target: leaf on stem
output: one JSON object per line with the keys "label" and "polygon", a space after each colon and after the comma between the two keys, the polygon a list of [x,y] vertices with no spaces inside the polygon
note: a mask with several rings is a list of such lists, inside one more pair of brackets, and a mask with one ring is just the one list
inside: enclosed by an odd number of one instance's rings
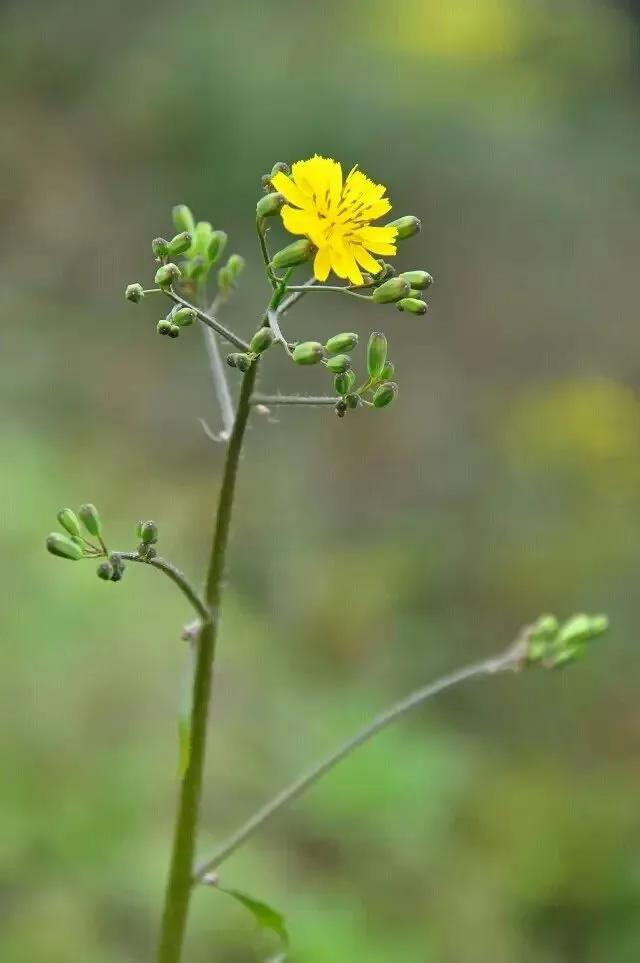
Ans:
{"label": "leaf on stem", "polygon": [[[260,927],[273,933],[278,937],[285,949],[289,948],[290,942],[285,916],[266,903],[237,890],[224,887],[216,884],[216,888],[230,896],[246,908],[254,917]],[[279,953],[269,963],[279,963],[286,960],[286,953]]]}

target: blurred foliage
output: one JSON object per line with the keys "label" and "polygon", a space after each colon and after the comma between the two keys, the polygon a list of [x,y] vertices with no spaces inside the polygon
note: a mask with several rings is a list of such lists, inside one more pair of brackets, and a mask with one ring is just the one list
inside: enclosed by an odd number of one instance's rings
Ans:
{"label": "blurred foliage", "polygon": [[[4,963],[137,963],[150,958],[167,861],[177,762],[177,682],[186,656],[177,635],[188,614],[180,597],[160,589],[156,572],[131,570],[119,586],[98,582],[90,567],[55,565],[41,546],[57,507],[94,500],[124,542],[138,516],[160,520],[166,554],[191,573],[204,566],[221,454],[201,433],[198,416],[215,426],[214,399],[196,329],[175,343],[155,337],[155,306],[125,304],[124,285],[150,275],[150,238],[168,231],[170,205],[184,201],[228,233],[248,267],[228,318],[246,335],[266,296],[252,224],[260,177],[274,163],[323,151],[388,183],[395,214],[419,213],[425,229],[400,266],[426,266],[437,278],[426,318],[399,316],[388,338],[403,390],[395,406],[378,417],[339,423],[324,410],[287,411],[253,425],[243,464],[207,775],[203,844],[219,839],[272,791],[388,700],[437,672],[501,647],[521,624],[542,611],[607,610],[614,620],[610,642],[571,672],[502,679],[456,692],[370,746],[274,823],[224,870],[224,881],[285,911],[297,961],[599,963],[636,959],[640,952],[640,825],[638,821],[637,548],[640,461],[636,268],[640,204],[637,39],[631,4],[505,0],[301,4],[252,0],[73,4],[6,0],[0,11],[2,287],[2,615],[0,957]],[[188,961],[247,961],[264,949],[245,911],[212,889],[196,898]],[[326,311],[326,333],[369,330],[358,305],[307,301],[289,323],[305,339]],[[304,376],[270,360],[261,388],[297,390]]]}

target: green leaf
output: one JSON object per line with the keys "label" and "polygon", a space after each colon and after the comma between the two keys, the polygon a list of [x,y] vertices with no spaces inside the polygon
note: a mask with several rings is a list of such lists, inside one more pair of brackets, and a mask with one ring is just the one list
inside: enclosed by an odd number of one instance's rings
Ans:
{"label": "green leaf", "polygon": [[[230,896],[243,905],[254,917],[259,926],[276,934],[281,941],[284,947],[288,948],[290,942],[285,917],[278,911],[266,903],[249,896],[237,890],[217,885],[216,888]],[[280,953],[270,963],[283,963],[287,955]]]}

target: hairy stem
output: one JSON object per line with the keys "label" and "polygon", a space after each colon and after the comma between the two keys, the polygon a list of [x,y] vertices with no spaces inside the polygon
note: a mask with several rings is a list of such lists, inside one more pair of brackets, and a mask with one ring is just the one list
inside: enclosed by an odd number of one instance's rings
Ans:
{"label": "hairy stem", "polygon": [[192,304],[183,298],[172,289],[166,291],[167,296],[177,304],[183,307],[187,307],[193,310],[196,314],[200,321],[215,331],[223,338],[242,351],[249,351],[249,344],[242,339],[216,319],[200,308]]}
{"label": "hairy stem", "polygon": [[158,556],[151,558],[145,558],[135,553],[119,553],[121,558],[153,567],[163,572],[178,586],[200,617],[203,623],[210,621],[210,613],[209,608],[182,572],[167,560]]}
{"label": "hairy stem", "polygon": [[416,690],[376,716],[335,751],[321,761],[270,800],[220,845],[216,851],[196,868],[194,880],[201,883],[208,874],[220,866],[225,860],[279,811],[300,796],[349,755],[377,734],[426,701],[444,691],[466,681],[520,668],[526,653],[526,636],[524,632],[503,654],[466,666]]}
{"label": "hairy stem", "polygon": [[340,401],[339,396],[303,396],[293,395],[289,396],[283,395],[264,395],[255,393],[251,396],[250,403],[252,406],[259,405],[275,406],[280,405],[307,405],[311,406],[330,405],[334,405]]}
{"label": "hairy stem", "polygon": [[189,763],[181,786],[175,825],[173,847],[156,960],[160,963],[179,963],[182,953],[192,882],[193,866],[206,746],[207,725],[213,676],[213,662],[217,638],[226,555],[239,460],[250,410],[250,400],[255,383],[257,366],[255,362],[244,376],[231,437],[228,444],[205,589],[205,601],[212,618],[202,626],[197,643],[197,652],[192,693],[192,704],[190,725],[191,741]]}

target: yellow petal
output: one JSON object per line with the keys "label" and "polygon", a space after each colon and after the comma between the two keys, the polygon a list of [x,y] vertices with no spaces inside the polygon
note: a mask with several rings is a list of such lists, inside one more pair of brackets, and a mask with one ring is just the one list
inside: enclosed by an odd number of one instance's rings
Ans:
{"label": "yellow petal", "polygon": [[348,278],[352,284],[361,285],[364,279],[355,259],[353,247],[348,242],[345,246],[345,268]]}
{"label": "yellow petal", "polygon": [[307,234],[309,223],[311,219],[309,214],[305,212],[292,207],[288,205],[284,205],[281,210],[281,215],[283,224],[286,230],[293,234]]}
{"label": "yellow petal", "polygon": [[327,279],[331,266],[330,250],[327,246],[319,249],[314,260],[314,275],[317,280],[323,282]]}
{"label": "yellow petal", "polygon": [[272,177],[271,182],[275,189],[283,195],[286,200],[298,207],[305,208],[309,207],[310,200],[289,177],[282,172],[278,172]]}
{"label": "yellow petal", "polygon": [[379,273],[382,269],[381,265],[373,257],[362,245],[354,244],[352,246],[353,253],[356,260],[364,270],[374,275]]}

